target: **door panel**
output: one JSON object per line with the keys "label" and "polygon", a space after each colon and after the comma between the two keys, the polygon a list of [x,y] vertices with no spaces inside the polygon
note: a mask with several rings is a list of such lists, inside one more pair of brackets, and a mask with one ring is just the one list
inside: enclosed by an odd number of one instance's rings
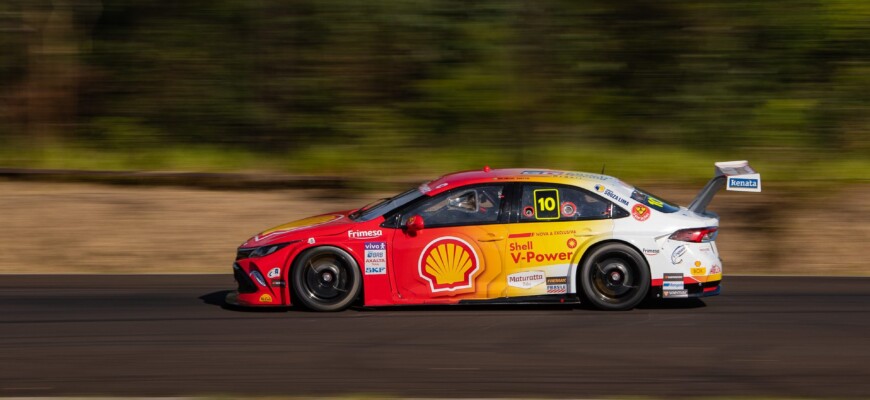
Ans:
{"label": "door panel", "polygon": [[438,303],[447,304],[457,302],[461,299],[488,299],[501,296],[501,287],[494,282],[503,275],[502,266],[502,253],[507,235],[507,228],[500,224],[488,225],[460,227],[427,228],[412,235],[405,231],[397,231],[393,240],[393,268],[400,301],[412,303]]}
{"label": "door panel", "polygon": [[399,224],[404,227],[410,218],[423,221],[424,229],[415,232],[404,229],[397,231],[393,238],[393,268],[399,302],[410,303],[454,303],[462,299],[486,299],[500,296],[501,292],[492,292],[491,285],[502,272],[502,254],[507,236],[504,186],[500,184],[483,184],[457,188],[414,204],[403,210]]}

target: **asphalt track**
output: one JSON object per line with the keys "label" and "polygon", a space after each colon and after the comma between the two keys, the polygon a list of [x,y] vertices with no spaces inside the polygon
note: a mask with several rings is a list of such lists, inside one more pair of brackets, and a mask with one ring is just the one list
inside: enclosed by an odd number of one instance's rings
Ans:
{"label": "asphalt track", "polygon": [[601,312],[582,307],[466,307],[359,309],[325,315],[298,310],[244,311],[220,306],[223,295],[235,285],[228,275],[120,276],[0,276],[0,397],[85,396],[277,395],[322,396],[357,394],[424,397],[591,397],[633,395],[666,397],[770,396],[833,398],[840,397],[870,398],[870,278],[726,277],[721,296],[698,301],[650,304],[630,312]]}

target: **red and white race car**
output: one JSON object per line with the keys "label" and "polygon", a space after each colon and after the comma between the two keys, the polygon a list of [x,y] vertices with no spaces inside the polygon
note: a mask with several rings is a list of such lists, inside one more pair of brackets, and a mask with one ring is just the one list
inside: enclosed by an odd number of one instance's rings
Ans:
{"label": "red and white race car", "polygon": [[233,270],[239,288],[226,299],[231,303],[246,306],[287,306],[295,303],[316,311],[337,311],[355,304],[370,306],[484,303],[558,303],[586,301],[603,310],[630,310],[650,295],[669,299],[718,295],[723,269],[715,241],[719,223],[718,216],[705,209],[719,189],[760,192],[762,179],[745,161],[716,163],[716,174],[688,207],[678,206],[607,175],[543,169],[501,169],[468,171],[450,174],[362,208],[320,215],[284,224],[255,235],[239,247]]}

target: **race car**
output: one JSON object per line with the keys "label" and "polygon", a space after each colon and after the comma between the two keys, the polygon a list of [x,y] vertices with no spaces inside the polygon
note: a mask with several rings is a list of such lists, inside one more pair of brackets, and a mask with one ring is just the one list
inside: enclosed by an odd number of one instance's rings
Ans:
{"label": "race car", "polygon": [[687,208],[602,174],[544,169],[483,169],[449,174],[397,195],[360,208],[314,216],[281,225],[255,235],[239,247],[233,268],[238,290],[226,296],[229,303],[244,306],[300,306],[317,311],[339,311],[352,305],[369,306],[525,303],[588,303],[602,310],[630,310],[650,296],[667,299],[718,295],[723,269],[715,241],[719,224],[718,215],[705,210],[715,194],[724,186],[727,190],[760,192],[762,179],[745,161],[715,162],[715,175]]}

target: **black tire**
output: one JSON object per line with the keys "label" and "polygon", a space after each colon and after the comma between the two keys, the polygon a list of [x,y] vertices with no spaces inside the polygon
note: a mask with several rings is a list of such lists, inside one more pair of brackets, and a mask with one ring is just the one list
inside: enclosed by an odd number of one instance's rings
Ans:
{"label": "black tire", "polygon": [[296,297],[303,306],[314,311],[339,311],[348,308],[358,297],[361,291],[362,281],[360,270],[356,261],[346,252],[338,248],[324,246],[308,250],[298,257],[292,268],[292,285]]}
{"label": "black tire", "polygon": [[648,265],[644,257],[631,247],[620,243],[609,243],[593,249],[583,263],[578,280],[583,292],[584,298],[599,309],[616,311],[632,309],[639,304],[646,298],[650,285],[650,274]]}

